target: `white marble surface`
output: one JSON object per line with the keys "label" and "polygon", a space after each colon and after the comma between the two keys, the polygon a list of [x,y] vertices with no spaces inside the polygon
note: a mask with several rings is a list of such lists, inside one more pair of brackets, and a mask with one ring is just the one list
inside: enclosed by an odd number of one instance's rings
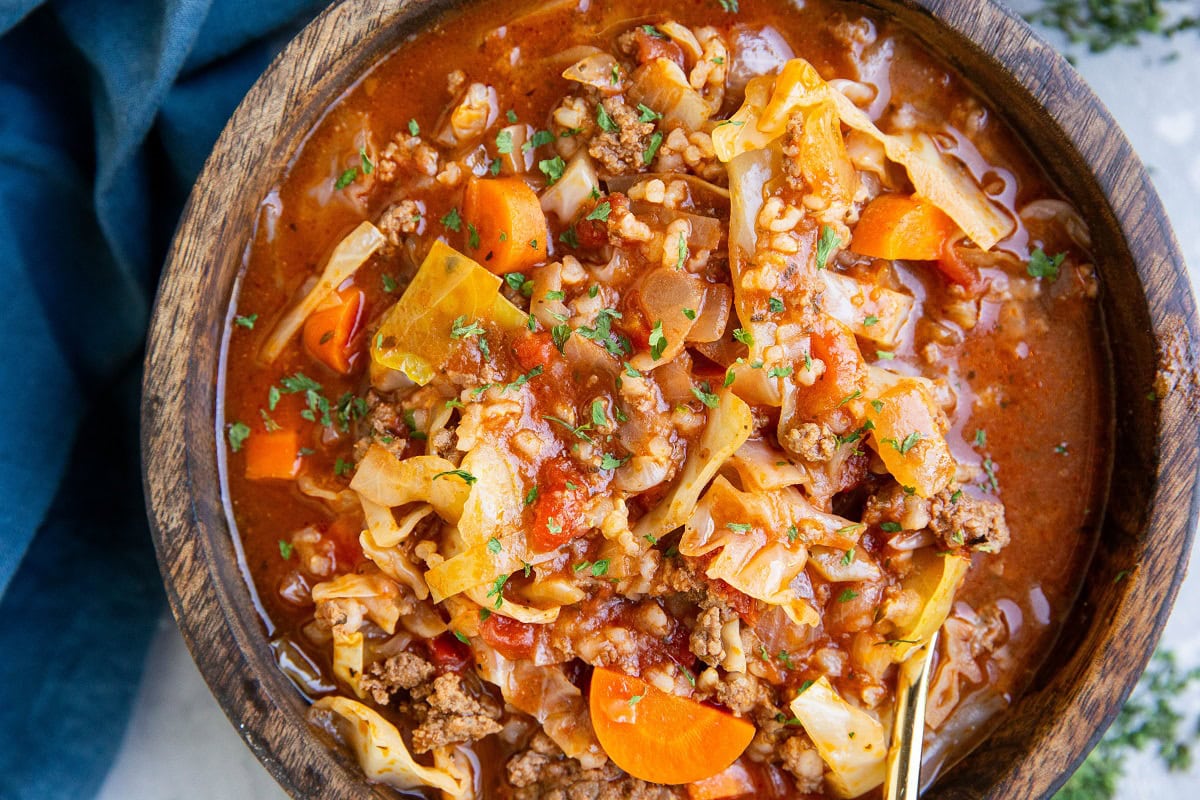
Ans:
{"label": "white marble surface", "polygon": [[[212,699],[169,616],[164,618],[149,655],[147,668],[121,752],[99,796],[99,800],[266,800],[286,797],[244,745]],[[1124,50],[1079,58],[1079,69],[1104,100],[1148,166],[1172,220],[1195,284],[1200,286],[1200,36],[1192,34],[1169,46],[1155,42],[1137,50]],[[1200,765],[1187,773],[1167,774],[1157,761],[1148,755],[1128,761],[1127,775],[1120,788],[1121,800],[1196,797],[1200,788]],[[1177,652],[1184,665],[1200,665],[1200,619],[1192,611],[1200,607],[1200,574],[1193,573],[1184,585],[1164,637],[1164,643]],[[1199,697],[1190,697],[1193,708],[1200,704]]]}

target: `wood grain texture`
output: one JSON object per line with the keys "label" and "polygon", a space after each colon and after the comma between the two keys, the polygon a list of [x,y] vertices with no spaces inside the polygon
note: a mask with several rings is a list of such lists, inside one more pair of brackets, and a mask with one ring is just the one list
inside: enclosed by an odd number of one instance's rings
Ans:
{"label": "wood grain texture", "polygon": [[[1093,232],[1103,290],[1104,334],[1121,357],[1113,361],[1116,457],[1110,498],[1094,563],[1056,652],[1031,689],[977,752],[937,781],[928,798],[1046,798],[1064,781],[1111,721],[1152,652],[1186,568],[1200,497],[1196,420],[1200,412],[1196,375],[1199,323],[1181,255],[1148,176],[1108,112],[1064,60],[1000,5],[952,0],[874,0],[867,4],[898,18],[975,85],[1004,116],[1082,212]],[[187,205],[168,259],[148,342],[143,397],[143,471],[148,510],[170,603],[196,662],[221,706],[260,760],[294,798],[396,797],[396,792],[367,784],[350,756],[321,744],[304,719],[306,703],[277,668],[246,582],[219,489],[222,448],[215,419],[221,388],[221,352],[242,255],[258,215],[258,205],[318,116],[362,71],[455,1],[350,0],[330,8],[295,39],[253,87],[222,133]],[[1148,398],[1157,378],[1168,391],[1156,401]]]}

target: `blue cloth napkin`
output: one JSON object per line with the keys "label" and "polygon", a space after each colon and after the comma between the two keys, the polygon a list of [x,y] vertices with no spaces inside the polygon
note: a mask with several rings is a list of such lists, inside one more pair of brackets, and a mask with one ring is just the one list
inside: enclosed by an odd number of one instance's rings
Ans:
{"label": "blue cloth napkin", "polygon": [[163,610],[162,593],[145,519],[138,465],[138,407],[143,339],[161,265],[185,197],[229,114],[272,57],[323,5],[322,0],[0,0],[0,393],[7,418],[0,431],[0,793],[4,800],[83,798],[94,796],[119,746],[155,622]]}

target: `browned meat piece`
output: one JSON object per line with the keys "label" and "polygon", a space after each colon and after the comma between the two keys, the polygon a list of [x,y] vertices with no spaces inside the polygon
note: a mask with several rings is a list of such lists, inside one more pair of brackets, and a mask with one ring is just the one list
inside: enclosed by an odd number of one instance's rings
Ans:
{"label": "browned meat piece", "polygon": [[810,422],[806,422],[791,427],[784,431],[780,442],[786,450],[802,460],[814,463],[828,462],[837,450],[837,437],[827,425]]}
{"label": "browned meat piece", "polygon": [[420,227],[422,216],[422,208],[416,201],[405,199],[391,206],[381,215],[378,226],[381,232],[387,237],[389,244],[393,247],[399,247],[405,234],[416,233]]}
{"label": "browned meat piece", "polygon": [[696,656],[710,665],[717,665],[726,657],[721,637],[722,625],[722,617],[721,610],[715,606],[702,612],[698,617],[696,627],[691,633],[689,645],[691,650]]}
{"label": "browned meat piece", "polygon": [[415,654],[403,652],[371,665],[361,679],[361,686],[379,705],[387,705],[398,692],[412,690],[430,680],[436,669],[429,663]]}
{"label": "browned meat piece", "polygon": [[620,98],[610,97],[601,101],[601,105],[615,126],[615,130],[604,130],[603,125],[589,145],[589,154],[601,164],[603,170],[611,174],[625,174],[636,173],[646,166],[643,158],[655,129],[654,122],[639,122],[639,112],[624,103]]}
{"label": "browned meat piece", "polygon": [[366,415],[359,424],[360,437],[356,442],[354,448],[354,457],[356,461],[361,461],[372,442],[379,444],[398,458],[403,458],[408,439],[408,429],[399,406],[388,402],[374,390],[369,390],[366,399],[368,410]]}
{"label": "browned meat piece", "polygon": [[489,696],[482,695],[478,698],[469,695],[462,685],[462,679],[457,673],[444,673],[434,680],[431,693],[426,699],[428,706],[424,719],[412,734],[413,750],[419,754],[450,744],[474,741],[501,730],[502,726],[497,721],[501,715],[501,706]]}
{"label": "browned meat piece", "polygon": [[498,796],[504,800],[672,800],[685,797],[682,787],[665,786],[648,783],[629,776],[610,762],[597,769],[584,769],[577,760],[565,756],[544,733],[538,732],[531,741],[529,749],[515,755],[507,763],[507,782],[498,788]]}
{"label": "browned meat piece", "polygon": [[1007,545],[1010,539],[1003,505],[995,501],[977,499],[963,492],[948,488],[931,499],[929,527],[948,550],[965,546],[975,550],[993,553],[997,552]]}
{"label": "browned meat piece", "polygon": [[823,785],[824,763],[806,735],[802,734],[787,738],[779,749],[784,767],[796,777],[797,791],[802,794],[820,794]]}
{"label": "browned meat piece", "polygon": [[804,124],[804,116],[802,111],[796,111],[789,117],[784,134],[782,150],[784,155],[783,162],[788,185],[795,191],[807,191],[808,187],[802,171],[802,147]]}
{"label": "browned meat piece", "polygon": [[769,700],[763,688],[757,679],[747,674],[741,673],[729,673],[716,685],[716,700],[738,715],[743,716],[749,714],[758,704]]}
{"label": "browned meat piece", "polygon": [[405,132],[396,134],[393,140],[386,145],[376,162],[375,176],[381,181],[386,183],[397,179],[402,172],[418,175],[425,175],[431,178],[437,174],[439,157],[436,150],[416,136],[410,136]]}

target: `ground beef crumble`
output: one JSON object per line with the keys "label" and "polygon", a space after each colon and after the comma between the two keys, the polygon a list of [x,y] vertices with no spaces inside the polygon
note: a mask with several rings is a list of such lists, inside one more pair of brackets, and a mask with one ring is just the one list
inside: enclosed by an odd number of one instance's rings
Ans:
{"label": "ground beef crumble", "polygon": [[566,757],[544,733],[538,732],[530,742],[529,748],[511,757],[506,766],[507,783],[499,787],[498,796],[503,800],[673,800],[687,796],[681,787],[651,784],[629,776],[610,762],[597,769],[584,769],[576,759]]}
{"label": "ground beef crumble", "polygon": [[435,668],[422,658],[412,653],[402,652],[383,661],[374,663],[367,669],[360,682],[361,688],[370,695],[375,702],[381,705],[388,705],[395,695],[403,691],[410,691],[429,681],[435,673]]}
{"label": "ground beef crumble", "polygon": [[466,691],[458,674],[450,672],[438,676],[431,685],[424,684],[412,690],[413,700],[424,700],[426,704],[414,703],[411,708],[415,715],[424,717],[419,726],[412,731],[413,751],[419,754],[451,744],[478,740],[488,735],[499,732],[502,728],[498,721],[502,713],[501,705],[487,695],[473,696]]}
{"label": "ground beef crumble", "polygon": [[806,422],[790,427],[782,434],[780,442],[786,450],[802,460],[814,463],[821,463],[831,460],[837,448],[837,437],[827,425],[810,422]]}
{"label": "ground beef crumble", "polygon": [[957,490],[947,489],[930,499],[930,528],[944,546],[949,549],[965,546],[977,550],[995,553],[1007,545],[1010,539],[1010,533],[1006,523],[1003,505],[994,501],[982,500]]}
{"label": "ground beef crumble", "polygon": [[636,173],[645,167],[644,156],[655,128],[654,122],[639,122],[639,112],[625,103],[618,97],[610,97],[601,101],[601,105],[615,125],[615,130],[599,130],[590,143],[588,150],[591,156],[596,159],[607,173],[618,175]]}

